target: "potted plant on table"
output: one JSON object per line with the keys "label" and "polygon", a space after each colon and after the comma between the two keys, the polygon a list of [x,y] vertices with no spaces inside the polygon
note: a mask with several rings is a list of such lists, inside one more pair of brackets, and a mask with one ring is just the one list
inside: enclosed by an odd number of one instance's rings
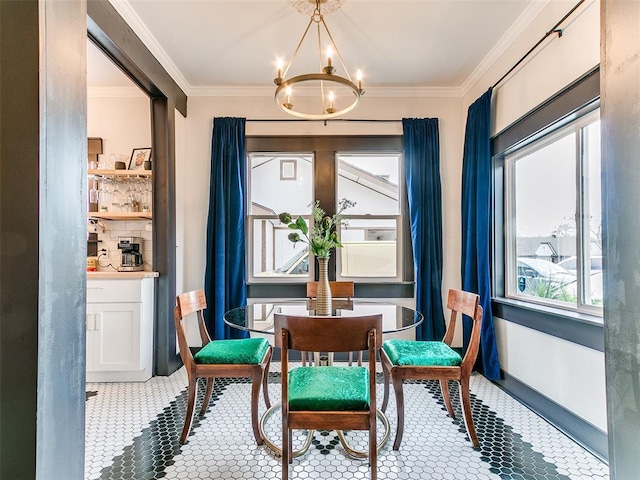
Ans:
{"label": "potted plant on table", "polygon": [[288,234],[288,239],[295,244],[301,242],[308,244],[311,252],[318,259],[319,269],[319,279],[316,304],[316,315],[331,315],[331,295],[327,267],[332,249],[342,247],[338,237],[337,228],[345,222],[344,210],[354,207],[357,203],[344,198],[338,202],[338,210],[333,216],[327,216],[317,200],[312,205],[312,227],[310,231],[304,218],[300,216],[294,221],[290,213],[284,212],[279,215],[279,220],[295,232]]}

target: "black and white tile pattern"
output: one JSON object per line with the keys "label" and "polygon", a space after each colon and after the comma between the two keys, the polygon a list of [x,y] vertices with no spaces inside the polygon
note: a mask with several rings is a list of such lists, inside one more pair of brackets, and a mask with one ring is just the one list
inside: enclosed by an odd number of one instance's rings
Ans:
{"label": "black and white tile pattern", "polygon": [[[279,458],[265,446],[255,445],[250,423],[250,385],[247,379],[217,379],[209,409],[204,418],[195,420],[187,445],[179,445],[178,438],[183,424],[186,405],[186,374],[181,370],[169,377],[156,377],[144,383],[88,384],[86,408],[86,479],[134,480],[171,479],[280,479],[281,469]],[[437,382],[412,382],[405,385],[405,432],[400,452],[391,450],[395,428],[395,405],[392,395],[387,413],[391,424],[391,438],[379,455],[378,479],[489,480],[509,479],[528,480],[568,480],[609,479],[608,467],[576,443],[491,383],[479,375],[473,375],[471,386],[473,412],[481,447],[475,450],[469,442],[460,415],[454,419],[447,417]],[[367,462],[345,456],[335,432],[316,432],[312,446],[304,456],[295,459],[289,470],[292,479],[352,478],[365,480],[369,476]],[[280,443],[280,417],[276,414],[266,423],[266,429],[275,445]],[[367,432],[348,432],[347,437],[353,448],[366,450]],[[270,373],[270,393],[272,402],[278,402],[280,397],[279,372]],[[455,411],[460,412],[453,382],[451,388]],[[294,449],[299,448],[304,439],[301,431],[294,440]],[[378,398],[382,399],[382,385],[379,377]],[[271,370],[277,370],[280,364],[274,363]],[[266,410],[262,402],[261,413]]]}

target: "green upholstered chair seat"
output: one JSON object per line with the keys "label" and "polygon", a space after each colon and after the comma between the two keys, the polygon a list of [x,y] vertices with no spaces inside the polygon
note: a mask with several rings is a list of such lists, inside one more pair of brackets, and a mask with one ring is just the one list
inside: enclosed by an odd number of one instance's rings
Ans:
{"label": "green upholstered chair seat", "polygon": [[383,348],[391,361],[394,365],[403,366],[456,366],[461,364],[462,360],[461,356],[453,350],[444,342],[431,341],[388,340],[383,343]]}
{"label": "green upholstered chair seat", "polygon": [[289,407],[291,411],[302,411],[306,410],[315,411],[360,411],[369,409],[369,370],[364,367],[347,367],[324,366],[320,367],[299,367],[291,370],[289,374]]}
{"label": "green upholstered chair seat", "polygon": [[194,355],[194,359],[197,364],[259,364],[262,360],[269,346],[268,341],[264,338],[249,338],[245,339],[223,340],[215,340],[210,342]]}

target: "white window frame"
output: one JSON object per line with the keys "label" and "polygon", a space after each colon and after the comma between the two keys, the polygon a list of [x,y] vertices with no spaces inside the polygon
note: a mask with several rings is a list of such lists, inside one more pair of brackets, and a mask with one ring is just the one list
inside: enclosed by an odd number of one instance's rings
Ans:
{"label": "white window frame", "polygon": [[[312,165],[315,160],[315,156],[313,152],[286,152],[282,153],[274,152],[249,152],[246,157],[246,208],[245,238],[247,282],[257,284],[294,284],[305,283],[315,278],[315,262],[310,261],[308,275],[304,277],[300,276],[291,277],[281,276],[255,276],[253,266],[255,255],[254,232],[254,225],[256,220],[271,220],[279,224],[278,212],[272,215],[259,215],[251,214],[252,209],[251,186],[252,179],[251,172],[251,159],[253,155],[267,155],[284,159],[291,157],[295,158],[310,155],[312,159]],[[308,224],[312,225],[312,218],[310,214],[308,215],[295,215],[295,217],[301,216],[306,219]],[[311,184],[313,187],[315,179],[312,172],[311,179]],[[295,248],[304,248],[304,244],[297,244]]]}
{"label": "white window frame", "polygon": [[[505,202],[505,296],[511,298],[526,302],[545,305],[592,315],[602,317],[603,313],[603,307],[584,303],[583,271],[586,252],[584,247],[585,237],[584,224],[589,215],[584,178],[584,171],[586,160],[583,149],[585,137],[583,129],[599,118],[599,101],[578,113],[573,121],[551,126],[532,138],[527,142],[517,145],[505,152],[504,160],[505,172],[505,184],[504,188]],[[515,163],[520,159],[552,143],[565,136],[569,132],[576,132],[575,165],[576,209],[576,240],[577,276],[577,300],[576,304],[526,295],[518,292],[516,288],[517,272],[517,259],[515,223]]]}
{"label": "white window frame", "polygon": [[[344,212],[347,219],[356,219],[379,220],[395,219],[396,227],[396,277],[366,276],[342,276],[342,256],[340,252],[336,250],[336,280],[341,281],[352,281],[362,283],[401,282],[403,278],[403,255],[402,200],[405,194],[404,167],[404,157],[402,152],[350,152],[335,152],[336,175],[335,184],[336,196],[339,197],[338,190],[339,160],[339,155],[352,156],[397,156],[398,160],[398,207],[399,213],[392,215],[375,215],[371,214],[361,215],[349,215],[348,211]],[[339,198],[336,198],[335,203],[338,204]]]}

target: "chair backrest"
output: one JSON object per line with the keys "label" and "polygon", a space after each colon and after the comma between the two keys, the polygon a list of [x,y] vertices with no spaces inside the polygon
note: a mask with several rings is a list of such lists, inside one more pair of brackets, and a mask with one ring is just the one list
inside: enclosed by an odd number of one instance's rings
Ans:
{"label": "chair backrest", "polygon": [[187,342],[183,321],[189,315],[195,313],[197,317],[199,330],[203,346],[211,341],[204,320],[203,312],[207,307],[206,297],[203,289],[182,293],[176,297],[176,305],[174,309],[174,318],[180,353],[183,362],[188,369],[194,364],[193,356]]}
{"label": "chair backrest", "polygon": [[[275,345],[283,349],[307,351],[346,352],[380,348],[382,341],[382,314],[353,317],[313,317],[289,315],[276,313],[274,317]],[[370,332],[374,333],[373,345],[370,345]],[[286,332],[286,341],[282,332]]]}
{"label": "chair backrest", "polygon": [[472,330],[466,352],[461,365],[461,369],[470,373],[473,368],[478,352],[479,348],[481,328],[483,313],[482,307],[479,303],[479,296],[473,293],[460,290],[450,289],[448,293],[447,308],[451,309],[451,317],[443,341],[451,346],[456,326],[458,314],[466,315],[472,319],[473,323]]}
{"label": "chair backrest", "polygon": [[[354,295],[354,282],[348,281],[330,281],[330,286],[331,294],[333,298],[344,298],[351,299]],[[312,282],[307,282],[306,287],[306,294],[307,298],[317,298],[318,281],[314,281]]]}

